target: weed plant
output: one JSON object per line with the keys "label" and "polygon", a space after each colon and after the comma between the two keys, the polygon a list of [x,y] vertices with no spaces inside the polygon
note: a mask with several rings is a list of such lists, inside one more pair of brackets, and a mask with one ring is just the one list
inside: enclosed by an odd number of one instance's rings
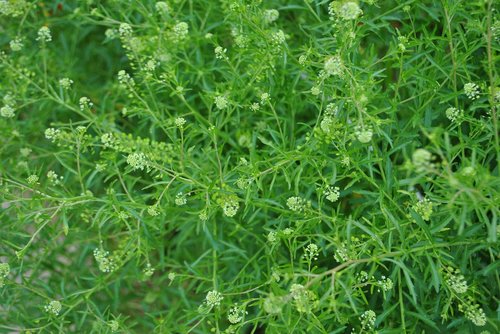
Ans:
{"label": "weed plant", "polygon": [[499,333],[499,134],[498,128],[500,24],[499,3],[492,0],[264,0],[106,0],[62,1],[0,0],[0,333]]}

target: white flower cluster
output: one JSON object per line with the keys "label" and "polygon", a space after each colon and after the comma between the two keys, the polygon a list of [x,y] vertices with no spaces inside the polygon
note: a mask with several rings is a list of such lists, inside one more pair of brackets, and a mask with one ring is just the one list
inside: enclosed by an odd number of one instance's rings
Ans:
{"label": "white flower cluster", "polygon": [[370,126],[356,126],[355,131],[355,135],[359,142],[363,143],[364,144],[369,143],[372,139],[373,135],[373,132]]}
{"label": "white flower cluster", "polygon": [[229,310],[227,318],[230,323],[235,324],[240,323],[248,312],[247,312],[242,308],[235,305]]}
{"label": "white flower cluster", "polygon": [[93,107],[93,104],[89,98],[84,96],[79,99],[79,102],[80,110],[84,111],[85,109],[89,109]]}
{"label": "white flower cluster", "polygon": [[55,316],[59,315],[59,314],[62,309],[62,305],[59,301],[55,300],[51,301],[44,307],[45,312],[46,312]]}
{"label": "white flower cluster", "polygon": [[52,142],[56,142],[54,141],[57,140],[61,132],[59,129],[49,128],[48,127],[45,131],[45,138],[51,140]]}
{"label": "white flower cluster", "polygon": [[303,257],[308,261],[317,260],[318,258],[319,252],[319,248],[317,245],[312,243],[313,244],[310,244],[305,248]]}
{"label": "white flower cluster", "polygon": [[467,97],[472,100],[474,100],[478,98],[480,94],[480,90],[478,85],[474,83],[466,83],[464,86],[464,92]]}
{"label": "white flower cluster", "polygon": [[463,111],[454,107],[449,107],[451,108],[446,109],[445,113],[447,118],[451,121],[453,122],[457,122],[458,121],[462,118],[463,114]]}
{"label": "white flower cluster", "polygon": [[336,55],[334,56],[328,57],[325,61],[324,66],[324,70],[326,75],[329,76],[341,76],[343,73],[343,65],[340,56]]}
{"label": "white flower cluster", "polygon": [[136,84],[135,83],[132,77],[124,70],[120,70],[118,73],[118,80],[121,85],[125,87],[132,87]]}
{"label": "white flower cluster", "polygon": [[459,311],[461,311],[465,316],[468,319],[474,324],[477,326],[485,326],[486,324],[486,316],[483,309],[479,305],[475,303],[469,297],[469,300],[461,304],[459,304]]}
{"label": "white flower cluster", "polygon": [[418,201],[414,206],[413,204],[412,208],[415,212],[419,214],[424,221],[429,221],[431,216],[433,212],[433,208],[434,204],[427,198],[422,199],[424,200]]}
{"label": "white flower cluster", "polygon": [[393,288],[393,281],[385,276],[381,276],[381,279],[377,281],[377,284],[385,293]]}
{"label": "white flower cluster", "polygon": [[51,31],[50,30],[47,26],[42,26],[38,31],[36,40],[45,43],[52,41]]}
{"label": "white flower cluster", "polygon": [[292,284],[290,288],[290,294],[294,301],[294,304],[298,312],[303,313],[311,313],[312,311],[318,304],[316,295],[311,291],[307,290],[303,285],[299,284]]}
{"label": "white flower cluster", "polygon": [[363,331],[364,330],[369,330],[373,329],[375,324],[376,316],[375,312],[371,310],[369,310],[360,315],[360,319]]}
{"label": "white flower cluster", "polygon": [[24,47],[24,43],[23,43],[21,38],[17,37],[9,42],[9,45],[12,51],[16,52],[20,51]]}
{"label": "white flower cluster", "polygon": [[187,23],[185,22],[179,22],[174,26],[172,30],[174,38],[177,41],[185,40],[189,32],[189,27]]}
{"label": "white flower cluster", "polygon": [[39,178],[37,175],[33,174],[31,175],[26,179],[29,185],[34,185],[38,184]]}
{"label": "white flower cluster", "polygon": [[133,169],[134,170],[143,170],[148,166],[148,162],[146,157],[144,153],[140,152],[142,153],[132,153],[127,156],[127,162]]}
{"label": "white flower cluster", "polygon": [[175,199],[175,203],[177,206],[181,206],[186,205],[187,201],[186,195],[183,194],[183,192],[178,192]]}
{"label": "white flower cluster", "polygon": [[222,110],[228,107],[229,103],[228,99],[224,96],[223,96],[220,95],[215,97],[214,102],[217,108],[217,109]]}
{"label": "white flower cluster", "polygon": [[275,9],[264,10],[263,16],[264,22],[268,24],[272,23],[278,19],[279,17],[279,11]]}
{"label": "white flower cluster", "polygon": [[218,202],[221,207],[223,211],[223,214],[228,217],[232,217],[235,216],[239,208],[239,199],[236,195],[232,194],[231,195],[227,195],[222,197]]}
{"label": "white flower cluster", "polygon": [[143,269],[143,273],[145,277],[151,277],[154,273],[155,270],[150,263],[147,263],[145,268]]}
{"label": "white flower cluster", "polygon": [[63,179],[63,177],[62,176],[58,176],[54,171],[51,170],[47,172],[47,178],[50,182],[51,184],[55,186],[61,184],[61,182]]}
{"label": "white flower cluster", "polygon": [[295,212],[302,212],[307,206],[307,201],[302,198],[297,196],[293,196],[288,198],[286,203],[289,209]]}
{"label": "white flower cluster", "polygon": [[352,1],[348,1],[340,4],[337,0],[330,3],[329,8],[330,19],[334,21],[336,16],[337,16],[344,20],[354,20],[363,14],[363,12],[357,3]]}
{"label": "white flower cluster", "polygon": [[131,37],[133,32],[132,27],[127,23],[121,23],[118,30],[119,33],[121,38],[124,39]]}
{"label": "white flower cluster", "polygon": [[222,60],[227,59],[226,52],[227,54],[227,49],[220,46],[217,46],[214,50],[216,58]]}
{"label": "white flower cluster", "polygon": [[324,194],[327,200],[333,203],[334,202],[335,202],[339,199],[340,195],[339,187],[328,186],[326,190],[325,189]]}
{"label": "white flower cluster", "polygon": [[63,78],[59,80],[59,85],[65,90],[66,90],[70,89],[72,84],[74,83],[73,80],[72,80],[68,78]]}
{"label": "white flower cluster", "polygon": [[170,13],[171,11],[171,9],[167,2],[162,1],[160,1],[156,3],[155,6],[156,11],[164,15],[166,15]]}
{"label": "white flower cluster", "polygon": [[180,128],[178,129],[183,129],[185,124],[187,123],[185,122],[187,122],[185,118],[181,117],[177,117],[174,122],[175,122],[176,127]]}
{"label": "white flower cluster", "polygon": [[221,293],[215,290],[213,290],[208,292],[205,298],[205,303],[210,307],[214,307],[219,306],[222,300],[224,299]]}
{"label": "white flower cluster", "polygon": [[337,248],[334,253],[334,259],[338,262],[345,262],[349,260],[350,259],[349,254],[348,248],[344,242],[342,242]]}
{"label": "white flower cluster", "polygon": [[108,273],[115,271],[117,268],[117,266],[114,260],[110,255],[108,251],[106,251],[101,248],[96,248],[93,253],[94,257],[98,264],[99,268],[99,270],[103,272]]}
{"label": "white flower cluster", "polygon": [[432,154],[428,151],[425,149],[420,148],[420,149],[415,150],[412,155],[412,163],[415,168],[416,171],[420,173],[425,172],[433,168],[432,159]]}
{"label": "white flower cluster", "polygon": [[444,274],[446,282],[450,288],[452,290],[456,293],[459,294],[463,294],[467,292],[468,288],[467,282],[464,277],[461,273],[459,269],[455,269],[451,267],[448,267],[446,272]]}

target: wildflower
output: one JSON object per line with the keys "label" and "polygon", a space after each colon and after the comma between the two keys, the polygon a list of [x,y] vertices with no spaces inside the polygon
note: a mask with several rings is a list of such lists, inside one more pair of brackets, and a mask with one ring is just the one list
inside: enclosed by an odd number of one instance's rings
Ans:
{"label": "wildflower", "polygon": [[156,11],[164,15],[166,15],[170,13],[171,12],[171,8],[170,7],[167,3],[163,1],[160,1],[156,3],[155,6]]}
{"label": "wildflower", "polygon": [[294,196],[287,199],[287,203],[286,203],[290,210],[294,211],[295,212],[300,212],[304,210],[306,206],[306,201],[303,199],[297,196]]}
{"label": "wildflower", "polygon": [[469,300],[462,303],[458,307],[460,312],[464,313],[465,317],[471,321],[477,326],[482,326],[486,325],[486,316],[483,309],[479,305],[475,303],[469,297]]}
{"label": "wildflower", "polygon": [[324,192],[325,197],[326,195],[326,199],[333,203],[334,202],[336,202],[339,198],[340,196],[339,187],[328,186],[326,190]]}
{"label": "wildflower", "polygon": [[160,213],[158,209],[157,205],[150,205],[152,206],[148,206],[147,211],[149,215],[154,216],[158,216]]}
{"label": "wildflower", "polygon": [[431,216],[433,212],[433,206],[434,204],[427,198],[425,198],[412,206],[412,209],[419,214],[424,221],[429,221]]}
{"label": "wildflower", "polygon": [[110,320],[112,321],[108,322],[108,326],[109,326],[111,332],[115,332],[119,330],[119,322],[116,320]]}
{"label": "wildflower", "polygon": [[176,196],[175,200],[175,204],[179,206],[182,206],[186,204],[187,203],[187,199],[185,195],[181,192],[179,192]]}
{"label": "wildflower", "polygon": [[38,37],[35,39],[44,43],[52,41],[51,31],[50,30],[47,26],[42,26],[38,31]]}
{"label": "wildflower", "polygon": [[223,299],[221,293],[215,290],[212,290],[207,293],[205,300],[206,304],[210,307],[215,307],[220,305],[220,303]]}
{"label": "wildflower", "polygon": [[98,264],[99,268],[99,270],[103,272],[108,273],[112,272],[117,269],[117,265],[112,257],[110,257],[109,252],[104,250],[101,248],[97,248],[93,251],[94,257]]}
{"label": "wildflower", "polygon": [[357,126],[355,130],[355,134],[359,142],[365,144],[371,141],[373,136],[373,132],[371,128],[372,127],[366,126],[368,127]]}
{"label": "wildflower", "polygon": [[364,13],[363,12],[357,3],[352,1],[348,1],[348,2],[343,3],[338,10],[337,15],[338,13],[339,17],[345,20],[353,20],[357,18]]}
{"label": "wildflower", "polygon": [[126,71],[122,70],[121,69],[118,73],[118,80],[120,84],[126,87],[133,87],[135,84],[134,80],[131,77]]}
{"label": "wildflower", "polygon": [[345,243],[344,242],[340,244],[335,251],[334,256],[335,260],[338,262],[345,262],[349,260],[350,259],[349,255],[348,250]]}
{"label": "wildflower", "polygon": [[464,92],[467,97],[472,100],[474,100],[478,98],[480,94],[479,86],[477,84],[473,83],[468,83],[464,85]]}
{"label": "wildflower", "polygon": [[157,68],[158,64],[159,63],[154,60],[150,59],[151,60],[148,60],[144,66],[144,67],[147,72],[152,72]]}
{"label": "wildflower", "polygon": [[361,325],[363,330],[369,330],[373,329],[375,324],[376,316],[375,312],[371,310],[367,310],[369,311],[365,311],[360,317]]}
{"label": "wildflower", "polygon": [[167,277],[171,282],[175,280],[176,276],[176,273],[175,272],[172,272],[168,273]]}
{"label": "wildflower", "polygon": [[55,316],[58,316],[59,314],[62,309],[62,305],[59,301],[55,300],[51,301],[44,307],[45,312],[46,312]]}
{"label": "wildflower", "polygon": [[286,237],[288,237],[292,235],[294,231],[293,229],[289,228],[285,228],[282,232],[282,234]]}
{"label": "wildflower", "polygon": [[385,293],[393,288],[393,281],[385,276],[381,276],[381,279],[377,281],[377,284]]}
{"label": "wildflower", "polygon": [[0,114],[2,117],[9,118],[13,118],[15,115],[14,110],[11,106],[7,105],[1,108],[0,109]]}
{"label": "wildflower", "polygon": [[12,51],[17,52],[21,50],[25,46],[20,38],[15,38],[9,42],[9,45]]}
{"label": "wildflower", "polygon": [[286,37],[283,31],[281,30],[279,30],[271,35],[271,42],[276,45],[278,46],[285,43]]}
{"label": "wildflower", "polygon": [[217,46],[214,51],[217,59],[227,59],[226,53],[227,51],[227,49],[220,46]]}
{"label": "wildflower", "polygon": [[272,294],[265,298],[263,304],[264,311],[270,314],[277,314],[281,313],[282,308],[284,304],[284,299],[283,297],[275,296]]}
{"label": "wildflower", "polygon": [[428,151],[425,149],[420,148],[420,149],[415,150],[413,154],[412,155],[412,162],[417,172],[421,173],[426,171],[432,168],[433,164],[431,163],[432,159],[432,154]]}
{"label": "wildflower", "polygon": [[306,56],[308,55],[301,55],[300,57],[299,55],[298,61],[300,65],[305,65],[306,62],[308,57]]}
{"label": "wildflower", "polygon": [[318,259],[319,251],[319,247],[315,244],[309,244],[305,249],[304,254],[304,258],[308,261],[316,260]]}
{"label": "wildflower", "polygon": [[236,181],[236,186],[237,184],[238,188],[243,190],[248,188],[252,182],[252,179],[248,178],[241,177]]}
{"label": "wildflower", "polygon": [[474,177],[476,175],[476,171],[474,167],[470,166],[467,166],[466,168],[465,166],[461,172],[462,175],[466,177]]}
{"label": "wildflower", "polygon": [[103,146],[107,148],[111,148],[115,146],[115,143],[116,141],[112,133],[106,133],[102,135],[100,139],[101,139],[101,144],[102,142]]}
{"label": "wildflower", "polygon": [[66,90],[70,89],[71,85],[73,84],[73,80],[72,80],[68,78],[63,78],[59,80],[59,84],[61,87],[62,88]]}
{"label": "wildflower", "polygon": [[39,177],[37,175],[33,174],[34,175],[30,175],[27,179],[28,184],[33,185],[37,184],[39,180]]}
{"label": "wildflower", "polygon": [[62,182],[60,181],[64,178],[62,176],[58,176],[54,171],[51,170],[47,172],[47,177],[49,181],[50,181],[53,186],[58,185]]}
{"label": "wildflower", "polygon": [[150,263],[147,263],[145,268],[143,269],[143,273],[145,277],[151,277],[154,273],[155,269],[152,267]]}
{"label": "wildflower", "polygon": [[312,292],[306,289],[303,285],[299,284],[293,284],[290,288],[290,294],[294,300],[294,304],[298,312],[303,313],[311,313],[313,309],[317,306],[317,296]]}
{"label": "wildflower", "polygon": [[10,271],[10,267],[8,263],[0,263],[0,288],[2,288],[5,284],[5,280],[8,275]]}
{"label": "wildflower", "polygon": [[57,139],[60,134],[60,130],[59,129],[49,128],[47,130],[46,128],[44,135],[45,133],[45,138],[50,140],[53,142]]}
{"label": "wildflower", "polygon": [[327,58],[324,64],[324,69],[325,73],[329,76],[338,76],[342,75],[343,72],[342,63],[341,57],[337,55]]}
{"label": "wildflower", "polygon": [[269,102],[270,100],[270,94],[268,93],[262,93],[260,97],[260,104],[262,104],[262,105]]}
{"label": "wildflower", "polygon": [[463,294],[467,292],[468,288],[467,282],[466,281],[463,275],[461,274],[459,269],[455,269],[451,267],[448,267],[447,270],[444,275],[445,277],[446,282],[451,289],[452,290],[456,293],[459,294]]}
{"label": "wildflower", "polygon": [[224,96],[216,96],[214,100],[215,106],[216,104],[217,109],[222,110],[228,107],[229,103],[227,98]]}
{"label": "wildflower", "polygon": [[208,219],[208,215],[206,211],[201,212],[198,216],[198,218],[201,220],[199,221],[206,222]]}
{"label": "wildflower", "polygon": [[263,18],[266,23],[269,24],[275,21],[279,18],[279,14],[278,10],[274,9],[264,10]]}
{"label": "wildflower", "polygon": [[230,309],[228,313],[228,321],[233,324],[236,324],[242,321],[244,317],[244,315],[248,312],[245,312],[245,310],[235,305],[235,306]]}
{"label": "wildflower", "polygon": [[121,23],[118,30],[119,33],[121,38],[123,38],[123,39],[131,37],[133,32],[132,27],[127,23]]}
{"label": "wildflower", "polygon": [[272,244],[273,244],[278,241],[277,236],[277,232],[275,231],[270,231],[267,236],[267,241]]}
{"label": "wildflower", "polygon": [[188,34],[189,30],[189,27],[187,23],[183,22],[179,22],[173,27],[173,31],[174,37],[176,40],[182,40],[186,38]]}
{"label": "wildflower", "polygon": [[317,96],[321,94],[321,90],[319,86],[313,86],[311,89],[311,93],[313,96]]}
{"label": "wildflower", "polygon": [[128,155],[127,159],[127,163],[134,169],[132,170],[139,170],[137,169],[143,170],[148,164],[146,157],[144,153],[133,153]]}
{"label": "wildflower", "polygon": [[462,111],[456,108],[452,107],[446,109],[445,113],[447,118],[448,118],[450,121],[455,122],[461,118],[463,113]]}
{"label": "wildflower", "polygon": [[89,108],[89,109],[93,107],[93,103],[91,102],[89,98],[84,96],[79,99],[79,102],[80,110],[84,111],[85,109]]}
{"label": "wildflower", "polygon": [[222,208],[224,215],[228,217],[232,217],[235,216],[239,208],[239,199],[236,195],[232,194],[228,195],[226,195],[222,197],[217,201],[221,208]]}
{"label": "wildflower", "polygon": [[186,123],[186,122],[185,118],[181,117],[177,117],[175,120],[175,124],[179,129],[183,129],[183,128]]}

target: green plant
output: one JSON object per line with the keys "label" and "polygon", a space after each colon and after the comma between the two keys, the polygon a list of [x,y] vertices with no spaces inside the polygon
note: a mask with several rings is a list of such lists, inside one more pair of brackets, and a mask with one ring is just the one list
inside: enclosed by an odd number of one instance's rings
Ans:
{"label": "green plant", "polygon": [[285,0],[54,1],[0,0],[0,223],[0,331],[31,333],[446,333],[494,333],[499,331],[498,217],[500,199],[498,109],[500,99],[498,68],[500,41],[499,5],[490,0],[406,0],[376,1]]}

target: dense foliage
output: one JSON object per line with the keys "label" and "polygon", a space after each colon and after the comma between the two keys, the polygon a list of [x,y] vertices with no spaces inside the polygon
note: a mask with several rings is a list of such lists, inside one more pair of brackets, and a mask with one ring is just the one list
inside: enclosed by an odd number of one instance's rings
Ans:
{"label": "dense foliage", "polygon": [[498,306],[500,294],[498,224],[500,198],[498,108],[500,101],[499,67],[500,31],[499,3],[493,0],[366,0],[362,1],[300,0],[106,0],[60,1],[0,0],[0,333],[499,333]]}

